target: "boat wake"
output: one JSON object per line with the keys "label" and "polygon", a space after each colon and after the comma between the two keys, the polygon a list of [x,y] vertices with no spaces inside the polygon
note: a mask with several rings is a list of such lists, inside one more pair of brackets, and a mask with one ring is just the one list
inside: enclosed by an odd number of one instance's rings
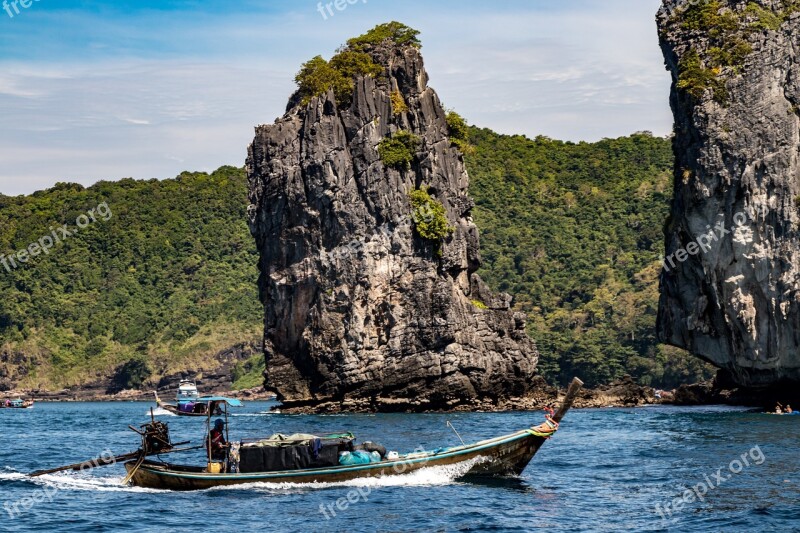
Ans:
{"label": "boat wake", "polygon": [[466,461],[450,465],[426,467],[406,474],[393,475],[377,477],[368,477],[339,482],[281,483],[257,482],[252,484],[214,487],[205,491],[250,490],[258,492],[278,493],[344,487],[367,487],[371,488],[386,487],[398,487],[441,486],[453,484],[459,478],[465,475],[475,465],[485,461],[482,456]]}
{"label": "boat wake", "polygon": [[57,490],[93,491],[108,492],[125,492],[154,493],[163,492],[156,489],[152,489],[122,485],[123,476],[98,476],[82,472],[49,474],[31,478],[26,474],[7,470],[6,472],[0,472],[0,487],[6,482],[21,482]]}
{"label": "boat wake", "polygon": [[[158,407],[153,409],[153,415],[156,416],[179,416],[175,414],[164,409],[160,407]],[[147,411],[147,416],[150,416],[150,411]]]}
{"label": "boat wake", "polygon": [[[343,487],[356,487],[363,488],[441,486],[453,484],[459,478],[465,475],[471,468],[486,459],[480,457],[449,465],[427,467],[405,474],[362,478],[339,482],[279,483],[259,482],[229,486],[215,487],[196,492],[235,491],[245,490],[260,493],[282,494]],[[5,471],[0,473],[0,487],[7,482],[14,483],[24,483],[53,490],[146,493],[157,493],[170,492],[162,489],[154,489],[122,485],[123,476],[100,476],[85,472],[65,472],[44,475],[34,478],[6,467]]]}
{"label": "boat wake", "polygon": [[15,481],[22,480],[26,479],[26,475],[22,473],[10,471],[0,473],[0,482],[5,481]]}

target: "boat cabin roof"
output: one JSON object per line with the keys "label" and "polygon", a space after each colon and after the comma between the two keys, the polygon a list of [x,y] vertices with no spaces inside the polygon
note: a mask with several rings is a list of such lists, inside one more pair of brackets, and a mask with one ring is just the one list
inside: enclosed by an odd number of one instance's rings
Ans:
{"label": "boat cabin roof", "polygon": [[238,399],[219,396],[204,396],[197,398],[197,402],[224,402],[231,406],[238,407],[243,406],[243,403]]}

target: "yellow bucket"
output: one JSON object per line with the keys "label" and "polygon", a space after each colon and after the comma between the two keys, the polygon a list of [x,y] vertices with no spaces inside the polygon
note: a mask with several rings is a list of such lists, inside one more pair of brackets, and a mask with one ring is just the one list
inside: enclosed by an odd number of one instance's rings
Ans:
{"label": "yellow bucket", "polygon": [[207,465],[207,470],[205,470],[209,473],[215,473],[213,474],[221,473],[222,469],[222,463],[218,462],[208,462]]}

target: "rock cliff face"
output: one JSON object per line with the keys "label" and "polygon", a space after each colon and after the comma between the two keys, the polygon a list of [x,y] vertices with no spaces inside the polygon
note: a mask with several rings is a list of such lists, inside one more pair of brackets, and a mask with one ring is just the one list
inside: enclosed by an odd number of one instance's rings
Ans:
{"label": "rock cliff face", "polygon": [[675,120],[675,181],[672,211],[665,227],[666,247],[658,322],[659,336],[665,342],[691,351],[726,371],[737,385],[761,388],[782,381],[800,381],[800,255],[798,203],[800,191],[800,66],[800,15],[797,1],[765,0],[754,2],[731,0],[708,1],[666,0],[657,17],[666,64],[673,77],[671,104]]}
{"label": "rock cliff face", "polygon": [[[468,178],[461,154],[449,139],[445,113],[428,80],[419,50],[411,45],[400,46],[388,40],[362,48],[384,71],[376,76],[357,76],[351,103],[343,107],[331,90],[303,105],[298,94],[291,98],[286,114],[271,125],[259,125],[246,162],[250,186],[250,226],[260,252],[260,292],[265,311],[266,388],[276,391],[287,408],[410,410],[446,409],[522,395],[528,390],[539,355],[533,342],[524,334],[525,315],[510,311],[510,296],[491,294],[476,272],[480,264],[478,231],[469,214],[474,203],[467,194]],[[448,224],[455,230],[439,244],[422,238],[415,229],[409,193],[423,187],[444,207]],[[403,129],[420,137],[408,169],[385,166],[377,149],[382,140]],[[406,105],[391,102],[400,95]]]}

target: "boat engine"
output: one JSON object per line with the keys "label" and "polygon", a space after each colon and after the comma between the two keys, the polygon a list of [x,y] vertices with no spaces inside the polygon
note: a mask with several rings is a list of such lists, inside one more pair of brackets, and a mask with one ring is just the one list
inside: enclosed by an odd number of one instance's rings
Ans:
{"label": "boat engine", "polygon": [[172,449],[174,446],[171,441],[167,424],[153,419],[151,422],[141,425],[139,429],[129,426],[133,430],[140,434],[142,441],[140,451],[147,455],[164,452]]}

